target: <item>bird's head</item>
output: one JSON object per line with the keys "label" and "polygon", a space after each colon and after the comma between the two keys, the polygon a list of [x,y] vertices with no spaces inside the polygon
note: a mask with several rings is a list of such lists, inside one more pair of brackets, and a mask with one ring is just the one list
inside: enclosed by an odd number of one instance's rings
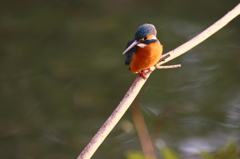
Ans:
{"label": "bird's head", "polygon": [[156,38],[156,36],[157,32],[154,25],[150,24],[144,24],[140,26],[137,30],[135,34],[135,40],[137,41],[141,41],[150,40],[154,38]]}
{"label": "bird's head", "polygon": [[155,26],[151,24],[144,24],[140,26],[137,30],[135,34],[135,39],[131,45],[127,48],[126,49],[123,53],[124,54],[132,48],[137,45],[137,46],[141,46],[139,47],[146,45],[143,42],[147,40],[157,39],[156,36],[157,32]]}

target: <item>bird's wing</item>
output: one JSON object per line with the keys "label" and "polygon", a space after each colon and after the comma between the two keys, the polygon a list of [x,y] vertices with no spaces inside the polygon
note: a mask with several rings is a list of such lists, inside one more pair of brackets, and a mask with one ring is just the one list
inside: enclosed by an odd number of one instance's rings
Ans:
{"label": "bird's wing", "polygon": [[[135,51],[136,53],[137,50],[137,46],[134,46],[134,47],[130,49],[130,50],[126,52],[126,56],[125,63],[126,65],[130,65],[131,61],[132,61],[132,57]],[[136,40],[133,39],[131,40],[127,43],[126,49],[127,48]]]}

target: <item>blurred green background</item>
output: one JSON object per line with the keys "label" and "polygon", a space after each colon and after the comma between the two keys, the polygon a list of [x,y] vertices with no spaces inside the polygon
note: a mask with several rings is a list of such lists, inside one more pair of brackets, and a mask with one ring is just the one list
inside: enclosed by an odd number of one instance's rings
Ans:
{"label": "blurred green background", "polygon": [[[240,2],[237,0],[206,0],[196,1],[188,0],[176,1],[172,0],[152,1],[140,0],[136,1],[120,0],[77,0],[60,0],[56,1],[38,0],[33,1],[29,0],[0,1],[0,145],[0,158],[11,159],[49,159],[56,158],[61,159],[76,158],[121,100],[136,76],[130,72],[124,64],[125,57],[121,54],[124,50],[127,42],[132,39],[137,28],[144,23],[151,23],[155,25],[158,31],[158,38],[163,45],[165,53],[184,43],[199,33],[219,19]],[[144,86],[138,98],[138,102],[141,106],[149,129],[152,128],[159,115],[168,108],[174,107],[174,112],[169,115],[166,123],[160,133],[159,140],[185,158],[196,156],[201,150],[214,151],[230,140],[239,141],[240,128],[240,22],[239,16],[214,35],[187,53],[167,64],[182,64],[182,68],[155,71]],[[119,159],[124,158],[125,150],[141,150],[136,132],[126,133],[119,123],[94,155],[93,159],[110,158]],[[131,116],[128,111],[120,122],[125,121],[132,123]]]}

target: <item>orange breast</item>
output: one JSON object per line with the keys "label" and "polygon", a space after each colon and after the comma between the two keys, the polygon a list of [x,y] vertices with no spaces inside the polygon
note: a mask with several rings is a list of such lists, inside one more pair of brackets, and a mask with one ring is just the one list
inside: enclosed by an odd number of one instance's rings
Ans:
{"label": "orange breast", "polygon": [[137,73],[141,71],[149,68],[156,64],[159,61],[162,54],[162,46],[157,40],[157,42],[146,45],[144,48],[138,47],[137,52],[134,53],[132,60],[130,64],[130,69],[133,73]]}

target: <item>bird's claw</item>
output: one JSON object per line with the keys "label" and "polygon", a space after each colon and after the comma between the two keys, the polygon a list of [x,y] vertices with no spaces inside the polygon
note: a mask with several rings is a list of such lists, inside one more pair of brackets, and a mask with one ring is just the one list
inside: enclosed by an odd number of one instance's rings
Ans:
{"label": "bird's claw", "polygon": [[146,76],[144,72],[138,72],[138,74],[144,78],[145,80],[146,78]]}
{"label": "bird's claw", "polygon": [[143,70],[137,73],[145,79],[146,79],[146,73],[150,73],[152,71],[149,67],[148,69],[145,69],[149,71],[145,72],[143,71],[145,70]]}

